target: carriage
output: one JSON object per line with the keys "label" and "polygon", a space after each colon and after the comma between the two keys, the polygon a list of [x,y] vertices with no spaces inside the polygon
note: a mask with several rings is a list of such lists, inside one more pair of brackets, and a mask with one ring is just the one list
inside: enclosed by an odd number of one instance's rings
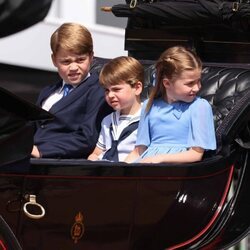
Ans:
{"label": "carriage", "polygon": [[[212,26],[209,22],[205,28],[196,30],[197,34],[190,24],[166,27],[166,22],[143,17],[129,16],[125,45],[130,54],[141,60],[145,70],[145,80],[143,97],[147,98],[151,88],[155,71],[154,64],[156,55],[164,48],[180,43],[197,49],[205,63],[202,72],[202,88],[199,95],[212,103],[218,148],[215,152],[206,153],[202,162],[182,164],[147,164],[135,163],[131,164],[100,161],[93,162],[82,159],[29,159],[33,143],[33,121],[54,119],[50,114],[10,92],[0,87],[0,110],[1,114],[0,125],[0,143],[1,147],[0,162],[0,213],[16,236],[24,249],[115,249],[124,250],[201,249],[226,249],[236,244],[249,234],[250,218],[250,204],[248,195],[250,191],[250,67],[246,62],[249,57],[240,50],[235,58],[235,51],[240,45],[247,46],[244,35],[239,34],[237,42],[228,40],[220,44],[225,50],[230,42],[232,51],[219,50],[206,39],[200,40],[211,32]],[[104,63],[109,59],[95,58],[91,70],[99,72]],[[153,5],[156,1],[138,1],[134,9],[142,4]],[[223,25],[219,28],[233,35],[236,31]],[[214,42],[217,34],[211,33],[210,36]],[[191,31],[190,39],[184,38]],[[129,6],[132,1],[128,1],[125,5]],[[211,61],[213,54],[216,62]],[[205,36],[200,36],[201,30]],[[228,52],[227,57],[222,56]]]}

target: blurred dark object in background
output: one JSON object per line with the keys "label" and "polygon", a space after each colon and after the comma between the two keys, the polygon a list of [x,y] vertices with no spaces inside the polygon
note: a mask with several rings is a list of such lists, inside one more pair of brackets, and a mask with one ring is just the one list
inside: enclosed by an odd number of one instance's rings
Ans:
{"label": "blurred dark object in background", "polygon": [[29,27],[43,20],[46,16],[51,6],[52,0],[41,0],[37,1],[31,0],[0,0],[0,37],[4,37],[13,34]]}

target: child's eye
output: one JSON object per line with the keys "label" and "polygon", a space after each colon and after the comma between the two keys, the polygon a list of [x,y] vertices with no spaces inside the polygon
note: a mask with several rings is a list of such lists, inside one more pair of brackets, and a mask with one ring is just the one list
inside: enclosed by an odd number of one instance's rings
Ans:
{"label": "child's eye", "polygon": [[113,91],[116,92],[120,91],[122,89],[120,88],[114,88]]}
{"label": "child's eye", "polygon": [[200,82],[201,81],[194,81],[192,82],[187,83],[185,84],[189,87],[192,87]]}
{"label": "child's eye", "polygon": [[62,63],[60,64],[66,65],[70,64],[70,61],[68,60],[64,60],[60,62]]}
{"label": "child's eye", "polygon": [[83,58],[79,58],[77,61],[77,63],[82,63],[87,59]]}

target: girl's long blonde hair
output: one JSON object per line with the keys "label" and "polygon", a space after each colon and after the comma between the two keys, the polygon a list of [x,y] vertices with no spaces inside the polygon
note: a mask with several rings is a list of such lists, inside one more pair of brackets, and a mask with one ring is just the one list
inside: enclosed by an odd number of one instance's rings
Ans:
{"label": "girl's long blonde hair", "polygon": [[202,63],[199,57],[192,51],[182,46],[177,46],[166,49],[162,54],[156,63],[156,83],[155,87],[151,91],[147,105],[146,110],[149,111],[151,107],[153,102],[155,98],[161,97],[165,98],[166,94],[166,90],[163,84],[163,79],[167,77],[170,81],[173,77],[177,77],[185,70],[193,70],[202,68]]}

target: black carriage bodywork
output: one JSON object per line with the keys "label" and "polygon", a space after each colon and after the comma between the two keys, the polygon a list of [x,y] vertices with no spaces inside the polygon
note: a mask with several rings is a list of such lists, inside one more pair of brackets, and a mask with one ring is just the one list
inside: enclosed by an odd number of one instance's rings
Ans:
{"label": "black carriage bodywork", "polygon": [[9,249],[14,250],[21,250],[22,248],[14,234],[8,225],[5,221],[1,215],[0,218],[0,249],[3,250]]}
{"label": "black carriage bodywork", "polygon": [[[203,87],[200,95],[208,100],[213,105],[218,142],[218,151],[207,154],[201,162],[190,164],[133,164],[101,162],[92,162],[81,159],[29,159],[32,143],[32,131],[31,121],[39,119],[53,119],[48,113],[37,108],[33,105],[1,89],[0,94],[9,98],[0,99],[1,129],[0,143],[1,147],[0,162],[0,212],[19,240],[23,249],[88,249],[151,250],[174,249],[226,249],[236,244],[249,234],[250,216],[249,188],[250,172],[249,146],[250,136],[250,74],[249,65],[231,64],[246,61],[236,60],[235,49],[240,48],[239,54],[248,58],[248,54],[241,53],[246,45],[245,41],[237,40],[230,55],[224,57],[228,50],[217,49],[217,45],[210,46],[195,42],[205,30],[213,36],[211,27],[197,29],[196,35],[194,30],[186,26],[170,27],[159,27],[156,22],[149,18],[144,22],[136,17],[129,20],[126,35],[125,46],[129,53],[139,59],[155,59],[163,48],[180,43],[182,36],[190,35],[184,44],[192,47],[214,59],[221,64],[206,64],[203,69],[202,80]],[[151,87],[154,70],[154,61],[141,60],[145,67],[145,84],[143,96],[147,97]],[[106,59],[95,58],[91,71],[99,71]],[[16,102],[16,109],[12,109],[7,100]],[[201,47],[210,49],[201,51]],[[145,41],[144,36],[151,40]],[[216,29],[216,34],[221,33]]]}

